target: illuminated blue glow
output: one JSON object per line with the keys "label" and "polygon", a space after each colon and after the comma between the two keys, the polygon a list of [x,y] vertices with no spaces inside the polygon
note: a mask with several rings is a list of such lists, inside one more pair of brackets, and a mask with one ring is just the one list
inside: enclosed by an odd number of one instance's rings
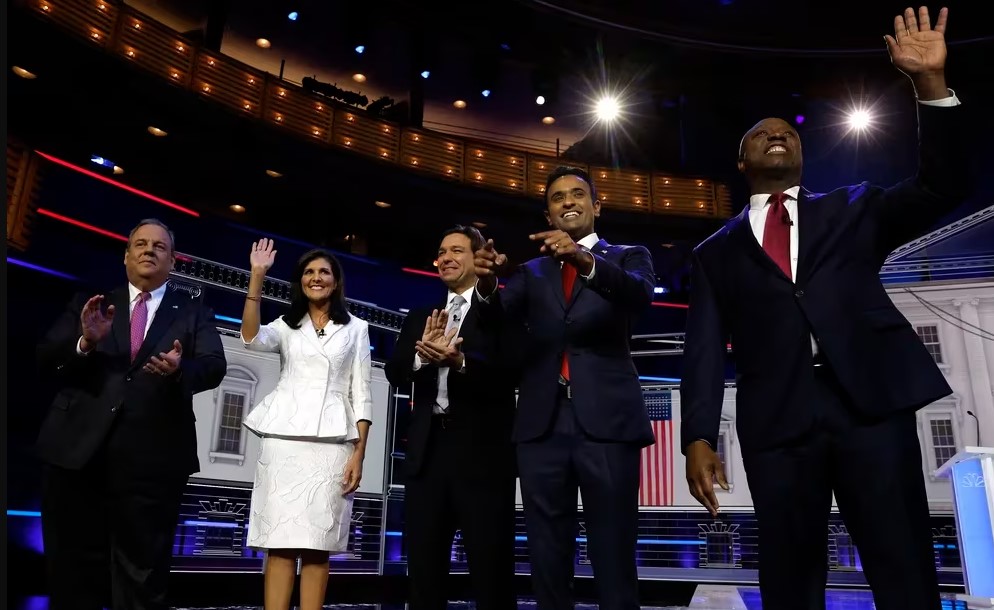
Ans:
{"label": "illuminated blue glow", "polygon": [[[639,539],[636,544],[647,545],[676,545],[680,546],[687,545],[692,545],[701,546],[705,544],[705,541],[696,539]],[[404,532],[396,531],[386,531],[385,535],[389,537],[402,537]],[[587,537],[576,537],[576,543],[587,543]],[[527,541],[527,536],[515,536],[515,540],[520,542]]]}
{"label": "illuminated blue glow", "polygon": [[678,378],[665,377],[649,376],[639,376],[640,381],[660,382],[673,383],[678,383],[682,380]]}
{"label": "illuminated blue glow", "polygon": [[226,528],[230,528],[232,529],[242,527],[240,524],[228,522],[218,522],[194,520],[187,520],[182,523],[187,526],[204,527]]}
{"label": "illuminated blue glow", "polygon": [[219,320],[236,324],[241,325],[242,320],[237,318],[215,314],[215,318]]}
{"label": "illuminated blue glow", "polygon": [[7,262],[14,265],[37,271],[58,277],[71,280],[78,280],[79,278],[66,273],[61,272],[20,260],[9,257],[6,258]]}
{"label": "illuminated blue glow", "polygon": [[299,17],[299,13],[297,11],[293,11],[288,14],[288,19],[292,21],[296,21]]}
{"label": "illuminated blue glow", "polygon": [[7,516],[14,517],[27,517],[40,518],[41,516],[40,511],[14,510],[7,510],[6,512]]}
{"label": "illuminated blue glow", "polygon": [[974,458],[961,461],[952,467],[952,477],[957,526],[966,592],[969,595],[982,598],[994,598],[994,572],[991,568],[994,563],[994,530],[992,524],[991,508],[988,497],[990,485],[994,482],[985,480],[983,469],[983,459]]}
{"label": "illuminated blue glow", "polygon": [[483,97],[489,97],[491,93],[492,92],[488,89],[484,89],[481,93]]}
{"label": "illuminated blue glow", "polygon": [[420,73],[420,74],[423,79],[428,79],[430,75],[430,71],[429,70],[425,70]]}
{"label": "illuminated blue glow", "polygon": [[363,53],[365,49],[365,45],[359,45],[355,47],[355,52],[359,54]]}

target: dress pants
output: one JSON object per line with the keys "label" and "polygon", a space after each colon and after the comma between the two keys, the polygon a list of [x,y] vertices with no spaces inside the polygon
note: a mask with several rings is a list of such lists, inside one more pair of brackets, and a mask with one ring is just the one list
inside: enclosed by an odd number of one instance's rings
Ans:
{"label": "dress pants", "polygon": [[878,610],[941,610],[933,545],[915,414],[910,410],[872,421],[859,416],[828,365],[813,366],[810,378],[805,381],[816,422],[810,434],[793,444],[744,455],[744,463],[759,526],[759,579],[764,610],[824,610],[827,569],[827,529],[833,491],[842,517],[856,546]]}
{"label": "dress pants", "polygon": [[453,540],[457,529],[461,531],[474,599],[479,610],[516,610],[517,604],[514,588],[515,484],[509,438],[507,442],[507,463],[501,463],[488,447],[473,446],[470,436],[457,419],[435,415],[420,472],[408,480],[405,487],[405,535],[410,593],[410,610],[445,610],[449,598],[446,580],[449,573]]}
{"label": "dress pants", "polygon": [[575,607],[572,594],[577,532],[577,490],[581,493],[589,556],[602,610],[638,610],[639,604],[636,553],[638,521],[638,494],[641,447],[633,444],[594,441],[583,432],[569,399],[564,395],[559,400],[551,429],[547,435],[535,441],[520,443],[517,448],[520,478],[527,528],[532,578],[539,610],[571,610]]}
{"label": "dress pants", "polygon": [[101,455],[81,470],[68,470],[53,466],[46,467],[43,485],[42,508],[43,539],[46,561],[50,610],[100,610],[106,607],[116,610],[163,610],[167,608],[166,595],[174,538],[182,496],[188,479],[187,475],[137,473]]}

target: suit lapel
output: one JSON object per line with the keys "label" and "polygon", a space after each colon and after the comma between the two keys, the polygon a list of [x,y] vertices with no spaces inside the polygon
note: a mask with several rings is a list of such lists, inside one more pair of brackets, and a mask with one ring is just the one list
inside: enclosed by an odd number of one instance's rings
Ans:
{"label": "suit lapel", "polygon": [[[325,341],[329,339],[326,337],[323,342],[317,335],[316,329],[311,320],[310,316],[305,314],[300,326],[299,330],[305,341],[310,343],[323,357],[328,358],[325,349]],[[326,332],[330,331],[333,335],[336,331],[336,327],[339,331],[344,325],[335,325],[330,323],[326,325]]]}
{"label": "suit lapel", "polygon": [[114,291],[110,296],[110,304],[114,305],[115,309],[115,314],[112,323],[112,333],[115,339],[119,352],[126,354],[130,357],[130,294],[126,285],[124,288]]}
{"label": "suit lapel", "polygon": [[731,221],[729,232],[730,236],[735,239],[746,253],[760,265],[787,281],[791,281],[765,251],[757,240],[748,218],[750,206],[746,205],[743,211]]}
{"label": "suit lapel", "polygon": [[[187,296],[179,291],[167,288],[153,318],[152,323],[147,332],[132,367],[142,364],[152,355],[151,353],[165,332],[171,325],[178,312],[183,307],[184,301],[190,300]],[[130,323],[129,321],[128,334],[130,338]]]}
{"label": "suit lapel", "polygon": [[817,246],[824,241],[820,233],[827,225],[821,217],[825,206],[819,205],[810,192],[802,188],[798,195],[798,261],[796,274],[797,284],[801,283],[809,278],[817,260]]}
{"label": "suit lapel", "polygon": [[548,285],[553,294],[554,298],[563,310],[567,310],[567,305],[562,285],[562,274],[560,262],[551,257],[547,257],[540,259],[539,266],[541,272],[547,279]]}

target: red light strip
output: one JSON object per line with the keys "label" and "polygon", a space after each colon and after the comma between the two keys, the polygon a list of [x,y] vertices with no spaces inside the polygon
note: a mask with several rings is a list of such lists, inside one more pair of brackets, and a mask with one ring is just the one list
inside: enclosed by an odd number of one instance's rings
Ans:
{"label": "red light strip", "polygon": [[164,199],[143,191],[108,178],[99,174],[47,154],[36,150],[35,152],[43,158],[51,162],[126,191],[144,198],[195,217],[200,217],[199,213]]}
{"label": "red light strip", "polygon": [[[37,213],[86,230],[127,243],[128,239],[127,237],[63,215],[48,210],[43,208],[37,208]],[[175,257],[179,260],[186,262],[193,261],[189,257],[177,252]]]}
{"label": "red light strip", "polygon": [[81,228],[127,243],[128,239],[126,236],[120,235],[75,219],[70,218],[43,208],[38,208],[37,213],[75,226]]}
{"label": "red light strip", "polygon": [[436,278],[438,277],[437,272],[432,272],[411,268],[403,267],[402,271],[413,274]]}
{"label": "red light strip", "polygon": [[652,306],[683,309],[688,309],[690,305],[678,303],[654,302],[651,303]]}

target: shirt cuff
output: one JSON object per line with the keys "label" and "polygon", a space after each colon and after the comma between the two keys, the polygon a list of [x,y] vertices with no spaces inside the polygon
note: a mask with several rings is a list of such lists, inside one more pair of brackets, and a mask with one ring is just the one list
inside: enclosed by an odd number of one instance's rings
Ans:
{"label": "shirt cuff", "polygon": [[961,103],[952,89],[948,89],[949,95],[948,97],[934,100],[918,100],[920,104],[925,105],[939,107],[952,107],[960,105]]}
{"label": "shirt cuff", "polygon": [[420,356],[416,353],[414,357],[413,371],[416,372],[420,370],[424,365],[421,360]]}
{"label": "shirt cuff", "polygon": [[497,291],[496,286],[494,290],[490,295],[485,296],[479,291],[478,286],[474,288],[475,293],[480,300],[486,303],[490,303],[490,297],[494,295]]}
{"label": "shirt cuff", "polygon": [[82,350],[81,345],[82,340],[82,336],[81,335],[77,342],[76,351],[77,355],[84,356],[89,354],[91,352],[86,352]]}
{"label": "shirt cuff", "polygon": [[580,274],[580,275],[585,281],[589,281],[594,278],[596,270],[596,257],[591,254],[593,262],[590,273],[588,275],[584,275]]}

